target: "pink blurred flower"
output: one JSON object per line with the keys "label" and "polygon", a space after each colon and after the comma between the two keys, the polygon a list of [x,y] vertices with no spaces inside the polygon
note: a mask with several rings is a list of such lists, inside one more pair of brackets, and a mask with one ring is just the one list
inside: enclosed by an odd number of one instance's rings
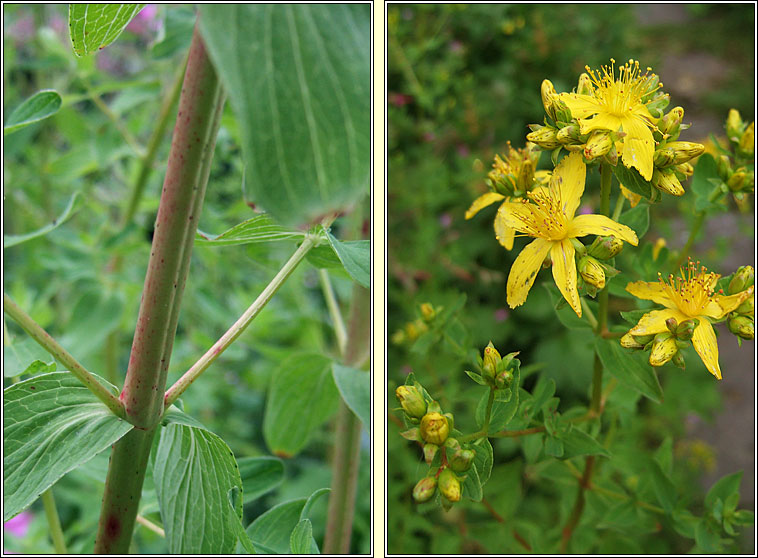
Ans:
{"label": "pink blurred flower", "polygon": [[436,139],[436,135],[433,132],[429,131],[424,133],[423,137],[424,141],[428,142],[432,142]]}
{"label": "pink blurred flower", "polygon": [[506,320],[509,316],[509,310],[506,308],[499,308],[495,310],[494,314],[494,318],[497,323],[500,323]]}
{"label": "pink blurred flower", "polygon": [[578,211],[578,214],[592,214],[593,210],[591,206],[586,204],[582,205],[581,205]]}
{"label": "pink blurred flower", "polygon": [[462,41],[454,40],[449,43],[449,48],[451,52],[457,53],[462,51],[463,49],[463,44],[460,42]]}
{"label": "pink blurred flower", "polygon": [[404,106],[413,102],[413,96],[399,93],[390,92],[388,95],[388,99],[389,103],[395,106],[400,107]]}
{"label": "pink blurred flower", "polygon": [[34,516],[30,511],[23,511],[15,517],[4,523],[5,530],[17,537],[24,537],[27,533],[31,522]]}
{"label": "pink blurred flower", "polygon": [[148,4],[131,20],[126,29],[138,35],[143,35],[151,32],[157,30],[160,24],[157,18],[157,4]]}
{"label": "pink blurred flower", "polygon": [[468,146],[462,143],[461,143],[457,145],[456,150],[459,156],[463,157],[467,157],[468,156],[470,152]]}
{"label": "pink blurred flower", "polygon": [[452,222],[452,216],[448,213],[444,213],[439,216],[439,221],[440,225],[444,228],[448,228],[451,226]]}

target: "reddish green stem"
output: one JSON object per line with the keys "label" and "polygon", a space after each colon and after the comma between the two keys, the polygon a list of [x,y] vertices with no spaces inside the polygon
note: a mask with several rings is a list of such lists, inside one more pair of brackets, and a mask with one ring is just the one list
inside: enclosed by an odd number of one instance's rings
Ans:
{"label": "reddish green stem", "polygon": [[121,396],[128,418],[137,427],[113,445],[94,552],[99,553],[124,553],[128,552],[138,508],[148,457],[162,412],[166,377],[182,293],[189,267],[192,245],[202,204],[224,96],[217,76],[196,26],[191,45],[156,223],[152,247],[125,384]]}

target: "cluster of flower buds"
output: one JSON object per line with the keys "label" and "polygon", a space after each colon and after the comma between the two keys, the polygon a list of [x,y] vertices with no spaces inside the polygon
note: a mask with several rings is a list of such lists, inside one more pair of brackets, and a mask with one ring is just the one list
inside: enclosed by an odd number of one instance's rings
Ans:
{"label": "cluster of flower buds", "polygon": [[514,149],[508,141],[508,152],[505,156],[496,155],[492,170],[488,174],[485,181],[492,191],[507,197],[525,197],[527,192],[531,191],[536,183],[546,183],[549,176],[548,171],[535,171],[541,152],[536,145],[528,143],[524,148]]}
{"label": "cluster of flower buds", "polygon": [[649,351],[649,362],[652,366],[659,367],[670,361],[678,367],[684,369],[685,361],[681,350],[687,347],[693,336],[699,321],[698,319],[690,319],[677,323],[676,318],[669,318],[666,322],[667,331],[654,335],[634,335],[627,333],[620,340],[621,345],[626,348]]}
{"label": "cluster of flower buds", "polygon": [[656,142],[656,148],[654,154],[654,170],[651,182],[656,189],[674,196],[682,196],[684,192],[681,182],[692,176],[694,169],[689,161],[701,155],[705,151],[705,146],[698,143],[683,141],[678,141],[679,133],[690,125],[682,123],[685,110],[681,107],[674,107],[658,121],[658,125],[653,135]]}
{"label": "cluster of flower buds", "polygon": [[742,120],[739,111],[730,108],[726,123],[726,131],[729,142],[728,149],[724,150],[716,159],[719,176],[733,194],[735,200],[741,210],[749,210],[748,194],[754,192],[754,171],[752,167],[754,152],[754,122],[748,124]]}
{"label": "cluster of flower buds", "polygon": [[[730,331],[740,339],[750,340],[754,339],[754,295],[743,301],[740,306],[728,315],[727,324]],[[754,283],[754,268],[751,266],[742,266],[733,275],[728,287],[729,294],[732,295],[743,292],[751,287]]]}
{"label": "cluster of flower buds", "polygon": [[489,386],[496,389],[507,389],[511,384],[514,377],[514,367],[519,363],[513,359],[520,353],[516,352],[509,353],[503,358],[491,342],[484,349],[482,356],[478,357],[479,373],[467,371],[466,373],[479,384]]}
{"label": "cluster of flower buds", "polygon": [[605,286],[607,278],[615,276],[619,272],[607,262],[623,251],[623,241],[613,236],[597,236],[591,245],[586,246],[577,239],[571,240],[576,252],[577,282],[577,287],[580,294],[587,294],[594,298],[599,290],[602,290]]}
{"label": "cluster of flower buds", "polygon": [[391,340],[394,344],[401,345],[405,343],[412,343],[420,336],[429,330],[429,324],[431,324],[444,307],[435,307],[427,302],[423,302],[419,307],[418,311],[420,317],[412,321],[408,322],[400,329],[393,333]]}

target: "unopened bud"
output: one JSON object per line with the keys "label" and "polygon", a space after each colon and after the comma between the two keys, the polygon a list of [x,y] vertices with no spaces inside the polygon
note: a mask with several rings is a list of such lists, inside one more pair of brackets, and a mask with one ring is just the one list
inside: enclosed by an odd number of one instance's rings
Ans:
{"label": "unopened bud", "polygon": [[730,178],[733,173],[731,162],[729,156],[723,154],[716,158],[717,170],[720,177],[726,182]]}
{"label": "unopened bud", "polygon": [[501,356],[492,343],[490,342],[483,352],[483,372],[485,377],[492,381],[494,380],[497,366],[501,360]]}
{"label": "unopened bud", "polygon": [[421,420],[420,431],[423,440],[431,444],[442,445],[448,437],[449,431],[448,419],[438,412],[426,413]]}
{"label": "unopened bud", "polygon": [[648,335],[636,335],[634,336],[636,340],[644,346],[645,346],[650,343],[654,340],[656,336],[652,334]]}
{"label": "unopened bud", "polygon": [[602,266],[595,259],[590,256],[584,256],[579,260],[578,267],[579,272],[584,281],[593,286],[599,289],[603,289],[605,285],[605,272]]}
{"label": "unopened bud", "polygon": [[524,159],[522,162],[516,182],[516,189],[520,192],[526,192],[530,190],[534,183],[535,167],[535,163],[530,159]]}
{"label": "unopened bud", "polygon": [[558,97],[553,100],[553,105],[555,113],[555,118],[556,122],[560,122],[567,123],[572,120],[572,115],[570,110],[564,101]]}
{"label": "unopened bud", "polygon": [[736,109],[730,109],[726,123],[726,127],[727,137],[734,142],[738,142],[742,134],[744,128],[744,124],[739,113]]}
{"label": "unopened bud", "polygon": [[441,493],[449,502],[458,502],[461,498],[461,485],[459,480],[453,471],[446,467],[439,475],[438,484]]}
{"label": "unopened bud", "polygon": [[665,324],[667,328],[672,334],[676,334],[677,330],[677,320],[673,317],[671,317],[665,320]]}
{"label": "unopened bud", "polygon": [[461,447],[459,442],[456,438],[448,437],[444,444],[445,448],[447,448],[453,451],[457,451]]}
{"label": "unopened bud", "polygon": [[591,161],[595,159],[603,156],[609,152],[613,146],[613,140],[611,139],[610,132],[599,130],[592,132],[585,145],[584,152],[584,156],[587,161]]}
{"label": "unopened bud", "polygon": [[652,180],[653,186],[662,191],[675,196],[680,196],[685,193],[684,189],[681,185],[680,181],[677,179],[674,171],[668,169],[664,170],[660,170],[656,168],[653,173]]}
{"label": "unopened bud", "polygon": [[654,152],[654,166],[658,168],[662,168],[670,166],[676,164],[677,154],[675,149],[671,147],[665,146],[665,147],[658,149]]}
{"label": "unopened bud", "polygon": [[609,151],[609,152],[605,154],[604,158],[606,162],[612,166],[616,166],[618,162],[618,153],[616,148],[615,141]]}
{"label": "unopened bud", "polygon": [[673,333],[675,334],[677,339],[683,341],[688,341],[692,339],[697,324],[694,320],[688,319],[678,324],[678,325]]}
{"label": "unopened bud", "polygon": [[729,294],[735,294],[743,291],[754,283],[754,268],[749,265],[747,266],[742,266],[736,271],[731,280],[728,287]]}
{"label": "unopened bud", "polygon": [[415,386],[403,385],[396,388],[396,397],[398,400],[405,413],[409,416],[417,419],[423,417],[427,411],[427,404],[423,397],[423,396]]}
{"label": "unopened bud", "polygon": [[740,314],[749,315],[754,316],[754,297],[750,296],[745,300],[737,307],[736,312]]}
{"label": "unopened bud", "polygon": [[421,503],[428,501],[434,496],[437,486],[437,478],[433,476],[429,476],[422,479],[416,484],[413,490],[413,497],[416,502]]}
{"label": "unopened bud", "polygon": [[649,361],[650,365],[658,367],[663,365],[673,358],[679,349],[676,343],[676,339],[671,335],[667,333],[663,333],[655,336],[652,346]]}
{"label": "unopened bud", "polygon": [[593,91],[592,83],[589,75],[583,72],[579,77],[576,93],[580,95],[591,95]]}
{"label": "unopened bud", "polygon": [[562,144],[579,144],[582,142],[579,140],[580,130],[579,125],[573,124],[562,127],[558,130],[556,134],[556,139]]}
{"label": "unopened bud", "polygon": [[745,169],[740,169],[735,171],[727,181],[727,185],[732,192],[737,192],[742,191],[749,178],[749,172]]}
{"label": "unopened bud", "polygon": [[561,144],[556,137],[557,129],[549,126],[544,126],[527,134],[526,139],[544,149],[551,150],[561,146]]}
{"label": "unopened bud", "polygon": [[471,449],[458,449],[449,460],[449,464],[451,469],[456,472],[464,472],[470,468],[475,456],[475,451]]}
{"label": "unopened bud", "polygon": [[671,360],[672,363],[676,366],[681,369],[685,369],[685,361],[684,357],[681,352],[682,351],[678,351]]}
{"label": "unopened bud", "polygon": [[748,340],[754,339],[754,321],[752,317],[741,315],[736,315],[738,316],[728,319],[728,327],[731,332],[743,339]]}
{"label": "unopened bud", "polygon": [[508,387],[511,383],[513,379],[513,373],[509,370],[505,370],[500,372],[495,379],[495,387],[498,389],[503,389]]}
{"label": "unopened bud", "polygon": [[676,155],[674,163],[677,164],[686,162],[702,154],[706,147],[702,144],[684,141],[675,141],[667,143],[667,148],[671,148],[675,151]]}
{"label": "unopened bud", "polygon": [[754,122],[752,122],[741,136],[737,148],[737,153],[742,157],[752,159],[754,152],[754,144],[755,140],[754,135]]}
{"label": "unopened bud", "polygon": [[644,346],[644,344],[639,343],[634,336],[629,333],[626,333],[621,337],[620,342],[621,346],[625,348],[636,349],[642,349]]}
{"label": "unopened bud", "polygon": [[433,306],[430,303],[426,302],[422,303],[420,308],[423,319],[428,322],[434,318],[436,313]]}
{"label": "unopened bud", "polygon": [[549,80],[545,79],[541,85],[541,94],[543,105],[547,115],[555,122],[556,117],[553,102],[557,95],[553,85]]}
{"label": "unopened bud", "polygon": [[678,105],[672,109],[661,118],[658,124],[658,129],[662,132],[670,137],[675,137],[679,135],[680,127],[684,114],[684,109]]}
{"label": "unopened bud", "polygon": [[430,465],[432,462],[436,454],[440,447],[432,443],[426,443],[423,447],[423,451],[425,462]]}
{"label": "unopened bud", "polygon": [[620,253],[623,249],[624,244],[623,241],[614,236],[598,236],[588,248],[587,251],[590,256],[602,260],[607,260],[614,257]]}
{"label": "unopened bud", "polygon": [[683,176],[683,180],[693,175],[694,171],[693,165],[687,162],[675,165],[674,169]]}

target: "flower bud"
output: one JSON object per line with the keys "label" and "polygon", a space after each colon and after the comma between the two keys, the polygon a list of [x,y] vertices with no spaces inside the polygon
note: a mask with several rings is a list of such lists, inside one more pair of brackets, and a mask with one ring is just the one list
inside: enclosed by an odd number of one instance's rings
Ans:
{"label": "flower bud", "polygon": [[649,335],[636,335],[634,336],[636,340],[644,346],[645,346],[653,341],[655,337],[655,335],[651,334]]}
{"label": "flower bud", "polygon": [[438,483],[441,494],[448,500],[451,502],[458,502],[461,498],[461,485],[459,480],[453,471],[446,467],[439,475]]}
{"label": "flower bud", "polygon": [[676,366],[681,369],[685,369],[685,362],[684,357],[681,352],[682,351],[678,351],[671,360],[672,363]]}
{"label": "flower bud", "polygon": [[692,319],[688,319],[678,324],[677,328],[673,332],[678,340],[687,341],[691,340],[694,334],[696,326],[696,322]]}
{"label": "flower bud", "polygon": [[609,152],[613,146],[613,141],[608,131],[598,130],[592,133],[586,143],[584,149],[584,156],[587,161],[591,161],[595,159],[603,156]]}
{"label": "flower bud", "polygon": [[728,329],[734,334],[745,340],[750,340],[754,339],[754,321],[751,317],[742,315],[736,315],[738,316],[728,319]]}
{"label": "flower bud", "polygon": [[653,171],[652,182],[653,186],[662,191],[675,196],[680,196],[684,194],[684,189],[678,179],[677,179],[673,170],[666,170],[662,171],[656,168]]}
{"label": "flower bud", "polygon": [[483,375],[490,380],[494,380],[497,366],[501,360],[501,356],[492,343],[490,342],[483,352]]}
{"label": "flower bud", "polygon": [[432,462],[439,448],[440,447],[432,443],[428,443],[423,446],[423,451],[425,462],[430,465]]}
{"label": "flower bud", "polygon": [[626,333],[621,337],[620,342],[621,346],[625,348],[636,349],[641,349],[645,346],[638,342],[634,336],[629,333]]}
{"label": "flower bud", "polygon": [[677,330],[677,320],[673,317],[671,317],[665,320],[665,324],[667,328],[672,334],[676,334]]}
{"label": "flower bud", "polygon": [[730,109],[726,123],[726,127],[727,137],[734,142],[738,142],[742,134],[744,128],[744,124],[739,113],[736,109]]}
{"label": "flower bud", "polygon": [[654,166],[658,168],[668,167],[676,163],[677,154],[674,148],[667,146],[657,149],[654,153]]}
{"label": "flower bud", "polygon": [[591,80],[588,74],[583,72],[579,77],[576,93],[580,95],[591,95],[593,91],[593,88]]}
{"label": "flower bud", "polygon": [[524,193],[530,190],[534,182],[535,164],[531,159],[527,159],[522,162],[516,182],[516,190]]}
{"label": "flower bud", "polygon": [[622,251],[624,245],[623,241],[614,236],[598,236],[588,248],[587,253],[593,257],[602,260],[607,260],[616,256]]}
{"label": "flower bud", "polygon": [[543,105],[548,116],[554,121],[556,120],[555,109],[553,105],[553,100],[558,96],[553,85],[549,80],[545,79],[541,85],[541,94]]}
{"label": "flower bud", "polygon": [[606,162],[612,166],[616,166],[618,162],[618,153],[616,148],[615,141],[610,150],[605,154],[604,158]]}
{"label": "flower bud", "polygon": [[683,180],[693,175],[694,171],[693,165],[688,162],[684,162],[686,163],[681,163],[674,166],[675,171],[683,175]]}
{"label": "flower bud", "polygon": [[562,144],[579,144],[582,142],[579,140],[580,130],[579,125],[573,124],[562,127],[558,130],[556,134],[556,139]]}
{"label": "flower bud", "polygon": [[674,150],[676,155],[674,162],[674,164],[678,164],[686,162],[702,154],[706,147],[702,144],[684,141],[675,141],[673,142],[669,142],[666,147]]}
{"label": "flower bud", "polygon": [[449,465],[452,470],[456,472],[464,472],[470,468],[475,456],[475,451],[471,449],[458,449],[449,460]]}
{"label": "flower bud", "polygon": [[396,390],[396,397],[404,411],[408,416],[416,419],[423,417],[427,411],[427,404],[419,390],[415,386],[401,385]]}
{"label": "flower bud", "polygon": [[556,138],[557,129],[549,126],[544,126],[527,134],[526,139],[531,142],[536,144],[540,147],[547,150],[552,150],[562,145]]}
{"label": "flower bud", "polygon": [[420,431],[423,440],[431,444],[442,445],[448,437],[449,431],[448,419],[438,412],[426,413],[421,420]]}
{"label": "flower bud", "polygon": [[498,389],[503,389],[509,387],[513,379],[513,372],[509,370],[505,370],[500,372],[495,379],[495,387]]}
{"label": "flower bud", "polygon": [[730,294],[735,294],[743,291],[754,283],[754,268],[749,265],[747,266],[741,266],[735,273],[729,283],[728,290]]}
{"label": "flower bud", "polygon": [[732,192],[737,192],[742,191],[744,187],[749,178],[749,174],[747,170],[742,168],[733,173],[727,182],[727,185]]}
{"label": "flower bud", "polygon": [[457,451],[461,447],[459,442],[456,438],[448,437],[444,444],[444,447],[453,451]]}
{"label": "flower bud", "polygon": [[675,137],[679,135],[680,127],[684,114],[684,109],[678,105],[672,109],[661,118],[658,124],[658,129],[663,133],[671,137]]}
{"label": "flower bud", "polygon": [[650,365],[657,367],[663,365],[673,358],[678,351],[675,338],[671,335],[667,333],[662,333],[655,336],[651,350],[649,361]]}
{"label": "flower bud", "polygon": [[426,302],[422,303],[420,308],[423,319],[428,322],[432,320],[436,313],[434,307],[430,303]]}
{"label": "flower bud", "polygon": [[754,316],[754,300],[753,296],[751,296],[746,299],[737,307],[736,312],[740,314]]}
{"label": "flower bud", "polygon": [[437,486],[437,477],[432,476],[422,478],[416,485],[413,490],[413,497],[416,502],[421,503],[428,501],[434,496]]}
{"label": "flower bud", "polygon": [[717,170],[719,175],[725,183],[726,183],[734,172],[731,166],[731,161],[729,156],[723,154],[716,158]]}
{"label": "flower bud", "polygon": [[754,152],[754,144],[755,140],[754,135],[754,122],[752,122],[741,136],[737,148],[737,154],[744,158],[752,159]]}
{"label": "flower bud", "polygon": [[603,289],[605,285],[605,272],[602,266],[595,259],[590,256],[584,256],[579,260],[578,267],[579,272],[584,281],[593,286],[599,289]]}
{"label": "flower bud", "polygon": [[557,97],[553,100],[553,106],[555,113],[555,118],[556,122],[560,122],[567,123],[572,120],[572,115],[570,110],[564,101]]}

